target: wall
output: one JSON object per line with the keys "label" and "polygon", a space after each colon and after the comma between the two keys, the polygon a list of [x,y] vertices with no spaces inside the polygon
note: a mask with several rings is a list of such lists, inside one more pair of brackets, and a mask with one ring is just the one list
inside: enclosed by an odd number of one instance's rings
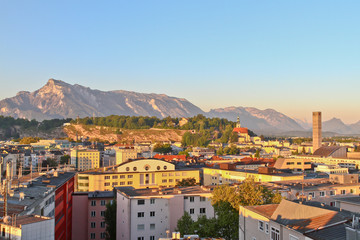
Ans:
{"label": "wall", "polygon": [[88,223],[88,194],[86,193],[87,194],[77,195],[79,194],[73,195],[73,208],[72,221],[74,224],[72,231],[72,239],[77,240],[87,240],[87,235],[88,235],[87,231]]}

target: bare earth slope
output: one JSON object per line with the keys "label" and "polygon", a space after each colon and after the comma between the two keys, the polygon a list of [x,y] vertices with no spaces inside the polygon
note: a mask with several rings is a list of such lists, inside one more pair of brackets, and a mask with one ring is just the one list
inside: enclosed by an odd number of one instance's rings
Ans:
{"label": "bare earth slope", "polygon": [[98,140],[113,142],[117,141],[118,142],[145,142],[176,141],[181,141],[182,136],[187,130],[163,129],[131,129],[133,130],[125,129],[120,129],[108,127],[76,125],[65,126],[64,130],[68,137],[74,139],[78,136],[79,137],[87,137],[91,140],[100,139]]}

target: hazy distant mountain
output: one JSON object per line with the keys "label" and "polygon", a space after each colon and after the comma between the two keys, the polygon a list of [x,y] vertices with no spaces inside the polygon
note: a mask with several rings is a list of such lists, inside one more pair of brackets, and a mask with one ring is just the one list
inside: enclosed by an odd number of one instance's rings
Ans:
{"label": "hazy distant mountain", "polygon": [[[162,94],[146,94],[120,90],[116,91],[106,91],[94,90],[77,84],[72,85],[59,80],[50,79],[45,86],[34,92],[28,92],[24,91],[20,92],[14,97],[5,99],[0,101],[0,115],[10,116],[18,118],[23,118],[40,120],[58,118],[71,118],[91,116],[125,115],[136,116],[154,116],[162,118],[169,116],[174,117],[189,117],[200,114],[210,117],[226,118],[235,122],[239,115],[242,126],[249,128],[259,134],[279,134],[285,132],[290,132],[309,131],[309,123],[297,121],[283,114],[272,109],[261,110],[249,107],[232,107],[213,109],[209,112],[205,112],[185,99],[172,97]],[[343,134],[360,134],[360,121],[350,125],[346,125],[339,119],[332,119],[323,123],[323,131],[326,131]]]}
{"label": "hazy distant mountain", "polygon": [[276,111],[272,109],[260,110],[255,108],[247,107],[230,107],[226,108],[213,109],[209,111],[206,115],[210,117],[215,117],[226,118],[235,121],[238,116],[240,117],[240,121],[242,125],[249,128],[262,133],[280,132],[287,131],[302,131],[304,130],[297,122],[283,114]]}
{"label": "hazy distant mountain", "polygon": [[342,134],[355,134],[360,132],[358,131],[353,131],[356,129],[354,129],[348,125],[344,124],[340,119],[336,118],[332,118],[332,119],[323,122],[322,126],[324,131],[334,132]]}
{"label": "hazy distant mountain", "polygon": [[306,130],[311,130],[312,126],[312,123],[307,121],[306,119],[302,119],[294,118],[294,119],[300,126]]}
{"label": "hazy distant mountain", "polygon": [[120,115],[141,116],[154,116],[162,118],[167,116],[178,117],[188,117],[204,113],[201,109],[192,104],[188,100],[157,94],[147,94],[125,91],[104,91],[94,90],[77,84],[73,85],[58,80],[50,79],[44,87],[34,92],[20,92],[14,97],[5,99],[0,102],[0,114],[15,117],[42,120],[56,118],[71,118],[91,116],[106,116],[114,114]]}

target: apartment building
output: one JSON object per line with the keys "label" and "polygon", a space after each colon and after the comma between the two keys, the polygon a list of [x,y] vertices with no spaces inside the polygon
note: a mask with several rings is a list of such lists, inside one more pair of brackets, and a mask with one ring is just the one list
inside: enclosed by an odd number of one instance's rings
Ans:
{"label": "apartment building", "polygon": [[253,178],[257,182],[271,182],[289,180],[299,180],[299,181],[303,179],[303,175],[299,174],[282,173],[274,171],[273,169],[264,167],[260,167],[256,170],[234,169],[236,170],[228,169],[204,168],[203,169],[204,184],[205,186],[226,184],[230,184],[244,181],[247,178]]}
{"label": "apartment building", "polygon": [[128,187],[122,187],[116,188],[117,214],[117,240],[143,240],[148,239],[153,240],[161,238],[168,237],[170,233],[174,232],[178,221],[183,215],[185,211],[189,213],[193,220],[197,220],[199,216],[205,215],[209,218],[214,217],[214,210],[210,202],[211,192],[211,188],[207,188],[198,186],[173,188],[149,189],[136,189]]}
{"label": "apartment building", "polygon": [[138,159],[123,163],[117,166],[103,169],[98,169],[95,171],[89,171],[78,173],[77,178],[77,191],[87,192],[98,191],[112,191],[113,187],[124,186],[130,186],[137,189],[142,188],[173,187],[180,181],[187,178],[195,178],[198,184],[200,181],[200,174],[198,169],[176,169],[174,164],[162,160],[154,159]]}
{"label": "apartment building", "polygon": [[264,185],[274,190],[278,190],[283,196],[290,200],[295,200],[303,197],[311,201],[316,201],[324,203],[328,205],[335,206],[335,201],[337,197],[347,197],[359,195],[360,191],[360,185],[358,181],[359,177],[358,174],[330,174],[329,178],[310,179],[306,179],[302,181],[281,181],[268,183],[264,183]]}
{"label": "apartment building", "polygon": [[116,165],[126,162],[130,159],[136,159],[138,158],[138,154],[137,150],[131,147],[127,147],[123,148],[120,148],[116,149],[116,155],[115,153],[116,159]]}
{"label": "apartment building", "polygon": [[73,226],[72,235],[72,239],[80,240],[95,239],[105,239],[105,233],[106,227],[104,218],[107,204],[114,199],[114,191],[96,191],[94,192],[83,192],[73,193],[73,209],[72,220]]}
{"label": "apartment building", "polygon": [[95,169],[100,167],[101,152],[97,150],[83,149],[75,149],[71,150],[71,164],[75,166],[78,171],[84,171],[92,169]]}
{"label": "apartment building", "polygon": [[328,165],[337,165],[351,169],[360,169],[360,159],[349,158],[331,157],[326,157],[310,155],[295,155],[294,158],[305,159],[314,163],[318,163]]}
{"label": "apartment building", "polygon": [[280,204],[274,204],[255,206],[240,206],[239,215],[239,240],[256,240],[267,239],[274,240],[287,239],[291,240],[330,239],[346,239],[346,226],[343,224],[351,221],[352,217],[351,213],[333,210],[323,207],[317,207],[293,202],[283,199]]}

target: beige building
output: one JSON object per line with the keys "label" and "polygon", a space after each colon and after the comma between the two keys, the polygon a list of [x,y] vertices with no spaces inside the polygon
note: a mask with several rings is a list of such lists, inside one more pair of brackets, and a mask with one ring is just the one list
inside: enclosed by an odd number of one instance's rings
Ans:
{"label": "beige building", "polygon": [[196,169],[176,170],[174,164],[162,160],[154,159],[139,159],[120,164],[120,165],[112,167],[107,170],[99,169],[96,171],[90,171],[78,173],[77,178],[77,184],[76,191],[112,191],[114,187],[129,186],[136,188],[136,189],[143,188],[174,187],[181,180],[189,178],[195,178],[196,182],[200,183],[200,175],[199,170]]}
{"label": "beige building", "polygon": [[311,161],[308,161],[304,159],[286,158],[281,158],[277,159],[274,165],[274,168],[279,169],[290,169],[296,171],[302,171],[306,170],[311,169]]}
{"label": "beige building", "polygon": [[84,171],[92,169],[95,169],[100,167],[100,160],[101,154],[100,156],[100,151],[96,150],[82,149],[73,149],[71,152],[71,164],[75,166],[78,171]]}
{"label": "beige building", "polygon": [[244,181],[247,178],[253,178],[257,182],[271,182],[289,180],[295,180],[300,181],[303,179],[303,175],[299,174],[282,173],[278,173],[273,171],[267,171],[268,168],[264,167],[259,167],[259,170],[248,170],[242,169],[237,170],[223,169],[207,168],[203,168],[203,177],[205,186],[226,184],[230,184]]}
{"label": "beige building", "polygon": [[134,159],[138,158],[138,154],[136,149],[132,148],[120,148],[116,149],[116,165],[126,162],[130,159]]}
{"label": "beige building", "polygon": [[313,170],[316,172],[321,172],[329,174],[333,174],[340,173],[347,174],[348,172],[348,168],[344,168],[339,166],[340,165],[330,165],[320,164]]}
{"label": "beige building", "polygon": [[346,231],[344,223],[351,221],[351,216],[345,213],[327,209],[322,207],[316,207],[304,204],[295,203],[284,199],[280,204],[274,204],[255,206],[240,206],[239,213],[239,240],[261,240],[265,239],[276,240],[283,240],[287,239],[292,240],[329,239],[348,239],[346,238],[337,238],[346,236]]}
{"label": "beige building", "polygon": [[320,163],[328,165],[337,165],[351,169],[359,169],[360,167],[360,159],[345,158],[333,157],[325,157],[309,155],[304,156],[298,155],[296,156],[292,156],[295,158],[304,159],[308,161],[310,161],[314,163]]}

